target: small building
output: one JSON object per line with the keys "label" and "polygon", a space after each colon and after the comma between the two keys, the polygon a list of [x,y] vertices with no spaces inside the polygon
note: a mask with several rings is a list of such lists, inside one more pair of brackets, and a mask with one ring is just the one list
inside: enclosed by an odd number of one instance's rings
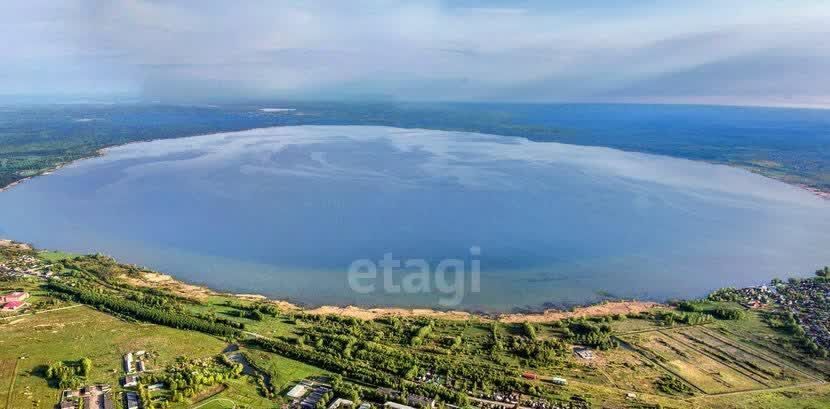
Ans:
{"label": "small building", "polygon": [[563,378],[559,377],[552,377],[551,380],[551,382],[557,385],[567,385],[567,380]]}
{"label": "small building", "polygon": [[386,402],[384,405],[385,408],[390,409],[418,409],[413,407],[401,404],[394,402]]}
{"label": "small building", "polygon": [[136,362],[137,371],[139,372],[143,372],[147,369],[145,369],[145,364],[143,360],[140,360]]}
{"label": "small building", "polygon": [[626,395],[626,398],[629,399],[636,399],[637,397],[636,393],[632,392],[628,392]]}
{"label": "small building", "polygon": [[589,361],[594,359],[594,352],[590,348],[582,346],[574,346],[573,351],[574,349],[574,352],[578,357]]}
{"label": "small building", "polygon": [[59,405],[59,409],[76,409],[79,407],[86,409],[114,409],[110,385],[104,384],[97,384],[93,386],[84,386],[76,390],[68,389],[63,391]]}
{"label": "small building", "polygon": [[417,408],[432,408],[435,406],[435,402],[433,399],[418,395],[410,393],[406,396],[407,404]]}
{"label": "small building", "polygon": [[164,384],[162,383],[155,383],[157,384],[149,385],[147,388],[148,391],[155,391],[160,390],[164,388]]}
{"label": "small building", "polygon": [[327,409],[336,409],[342,407],[351,407],[355,406],[353,401],[341,398],[337,398]]}
{"label": "small building", "polygon": [[305,395],[307,391],[307,387],[306,386],[301,384],[297,384],[288,391],[286,395],[287,396],[293,399],[297,399],[300,398]]}
{"label": "small building", "polygon": [[125,400],[125,409],[139,409],[139,398],[136,392],[129,391],[124,394]]}
{"label": "small building", "polygon": [[526,379],[533,380],[537,379],[537,375],[535,373],[527,372],[526,372],[521,375]]}
{"label": "small building", "polygon": [[373,406],[369,403],[365,402],[360,405],[359,405],[358,409],[371,409],[372,407]]}
{"label": "small building", "polygon": [[133,356],[132,352],[127,352],[129,353],[125,354],[123,359],[124,361],[124,369],[126,373],[132,373],[133,371]]}
{"label": "small building", "polygon": [[0,302],[4,302],[8,303],[17,301],[20,302],[24,301],[30,297],[29,293],[21,291],[16,291],[0,296]]}
{"label": "small building", "polygon": [[123,384],[124,387],[133,387],[137,386],[138,382],[138,376],[132,375],[128,375],[124,377]]}
{"label": "small building", "polygon": [[26,305],[26,303],[22,301],[11,301],[6,303],[2,306],[2,310],[7,312],[14,311],[18,310]]}

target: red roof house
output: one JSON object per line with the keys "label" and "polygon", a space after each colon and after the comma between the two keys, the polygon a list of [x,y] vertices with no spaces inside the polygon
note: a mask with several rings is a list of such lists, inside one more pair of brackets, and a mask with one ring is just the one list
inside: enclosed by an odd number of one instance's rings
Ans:
{"label": "red roof house", "polygon": [[2,306],[2,310],[5,311],[14,311],[24,306],[26,304],[22,301],[10,301],[12,302],[8,302]]}
{"label": "red roof house", "polygon": [[20,291],[15,292],[9,293],[4,295],[0,295],[0,303],[5,302],[12,302],[17,301],[21,302],[30,297],[29,293]]}

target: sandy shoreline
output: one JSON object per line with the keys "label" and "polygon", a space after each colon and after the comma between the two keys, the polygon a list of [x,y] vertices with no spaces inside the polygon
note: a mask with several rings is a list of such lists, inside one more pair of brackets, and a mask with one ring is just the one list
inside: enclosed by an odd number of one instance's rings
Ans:
{"label": "sandy shoreline", "polygon": [[[568,318],[637,313],[666,306],[657,302],[636,300],[614,300],[576,307],[570,310],[547,309],[539,312],[515,313],[497,313],[489,314],[459,310],[450,310],[446,311],[424,308],[339,306],[327,305],[306,308],[284,300],[275,300],[259,294],[239,294],[217,291],[207,287],[183,282],[170,275],[157,272],[143,271],[138,277],[123,275],[119,278],[129,285],[137,287],[152,288],[165,291],[176,296],[197,301],[205,301],[212,296],[234,297],[244,301],[269,303],[284,311],[294,311],[317,315],[336,315],[368,320],[391,316],[400,317],[427,317],[439,319],[462,321],[474,318],[486,321],[497,321],[506,323],[533,322],[539,323],[556,321]],[[12,247],[22,250],[33,250],[34,246],[8,239],[0,239],[0,247]]]}
{"label": "sandy shoreline", "polygon": [[134,286],[161,289],[178,296],[203,301],[212,296],[222,296],[235,297],[245,301],[264,302],[274,305],[285,311],[294,311],[317,315],[336,315],[368,320],[385,317],[426,317],[440,319],[462,321],[474,318],[487,321],[497,321],[506,323],[531,322],[539,323],[556,321],[568,318],[612,315],[619,314],[637,313],[660,307],[666,306],[653,301],[624,300],[608,301],[567,310],[548,309],[537,313],[500,313],[488,314],[456,310],[445,311],[426,308],[382,307],[334,306],[328,305],[306,308],[284,300],[274,300],[258,294],[238,294],[219,292],[206,287],[186,283],[166,274],[145,271],[140,277],[121,277],[124,281]]}

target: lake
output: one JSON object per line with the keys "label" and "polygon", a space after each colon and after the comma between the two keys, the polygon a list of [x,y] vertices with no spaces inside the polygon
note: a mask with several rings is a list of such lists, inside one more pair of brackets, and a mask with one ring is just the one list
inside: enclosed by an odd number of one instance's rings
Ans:
{"label": "lake", "polygon": [[288,126],[130,144],[107,149],[105,156],[80,161],[0,193],[0,235],[48,248],[79,252],[100,252],[221,290],[254,293],[310,304],[392,305],[500,311],[591,302],[607,297],[659,299],[700,296],[717,287],[761,284],[774,277],[804,275],[830,262],[830,203],[799,188],[731,167],[640,153],[472,133],[365,126]]}

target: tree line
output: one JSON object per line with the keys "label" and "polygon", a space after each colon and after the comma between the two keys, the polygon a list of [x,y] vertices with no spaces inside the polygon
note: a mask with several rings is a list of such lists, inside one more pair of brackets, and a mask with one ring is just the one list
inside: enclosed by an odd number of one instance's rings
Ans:
{"label": "tree line", "polygon": [[68,295],[79,302],[127,316],[140,320],[181,329],[188,329],[225,337],[234,337],[240,335],[238,330],[222,323],[212,322],[199,318],[146,305],[114,295],[101,292],[95,292],[52,280],[47,285],[48,290]]}

